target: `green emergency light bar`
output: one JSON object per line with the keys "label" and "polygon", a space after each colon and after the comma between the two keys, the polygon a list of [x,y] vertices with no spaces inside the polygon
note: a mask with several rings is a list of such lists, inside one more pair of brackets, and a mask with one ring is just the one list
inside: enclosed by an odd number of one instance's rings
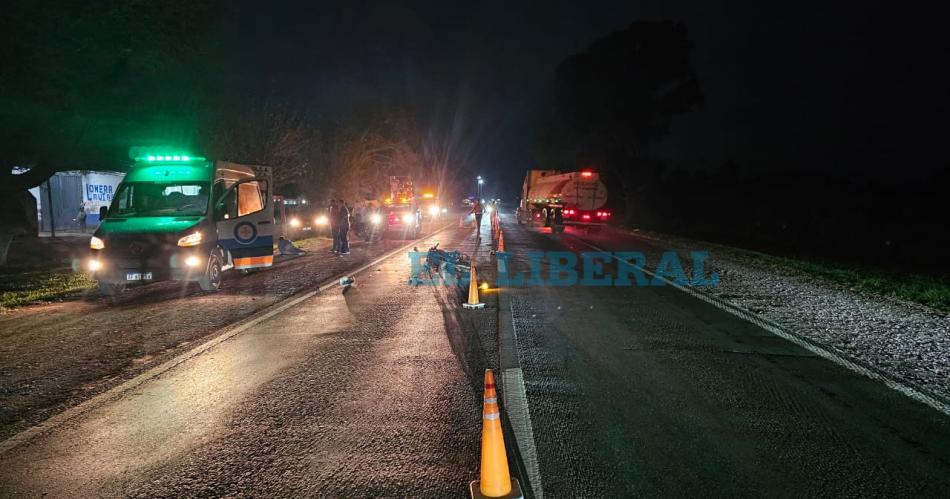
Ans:
{"label": "green emergency light bar", "polygon": [[187,154],[151,154],[146,156],[136,157],[135,160],[141,162],[181,162],[204,161],[207,159],[199,156],[194,156]]}

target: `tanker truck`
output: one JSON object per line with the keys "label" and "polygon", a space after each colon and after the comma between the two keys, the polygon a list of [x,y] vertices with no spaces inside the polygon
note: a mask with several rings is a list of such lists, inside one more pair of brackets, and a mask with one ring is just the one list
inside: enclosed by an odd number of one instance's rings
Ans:
{"label": "tanker truck", "polygon": [[528,170],[523,183],[521,199],[517,212],[519,223],[544,223],[548,215],[560,210],[564,225],[593,227],[605,225],[611,219],[611,211],[605,207],[608,194],[606,186],[601,182],[598,173],[588,169],[573,172],[563,172],[556,170]]}

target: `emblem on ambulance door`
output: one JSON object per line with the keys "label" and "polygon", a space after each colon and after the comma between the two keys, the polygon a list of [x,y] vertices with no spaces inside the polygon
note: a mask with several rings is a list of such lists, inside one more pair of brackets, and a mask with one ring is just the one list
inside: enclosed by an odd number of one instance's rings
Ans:
{"label": "emblem on ambulance door", "polygon": [[235,240],[242,244],[248,244],[255,240],[257,236],[257,228],[251,223],[247,222],[243,222],[236,225],[234,231]]}

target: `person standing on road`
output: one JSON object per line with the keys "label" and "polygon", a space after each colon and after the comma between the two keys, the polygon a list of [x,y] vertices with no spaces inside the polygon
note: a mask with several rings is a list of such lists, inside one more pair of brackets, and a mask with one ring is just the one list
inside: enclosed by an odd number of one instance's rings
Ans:
{"label": "person standing on road", "polygon": [[337,205],[337,223],[339,238],[339,254],[344,255],[349,254],[348,233],[350,226],[350,219],[349,211],[344,200],[340,199]]}
{"label": "person standing on road", "polygon": [[79,225],[79,229],[81,233],[86,233],[86,216],[87,216],[84,205],[83,203],[80,203],[77,215],[75,219]]}
{"label": "person standing on road", "polygon": [[471,213],[474,214],[476,222],[476,234],[479,234],[484,209],[480,200],[479,199],[475,199]]}
{"label": "person standing on road", "polygon": [[340,244],[338,225],[337,218],[338,220],[338,210],[337,201],[334,199],[330,201],[328,209],[328,218],[332,240],[333,240],[331,252],[338,253]]}

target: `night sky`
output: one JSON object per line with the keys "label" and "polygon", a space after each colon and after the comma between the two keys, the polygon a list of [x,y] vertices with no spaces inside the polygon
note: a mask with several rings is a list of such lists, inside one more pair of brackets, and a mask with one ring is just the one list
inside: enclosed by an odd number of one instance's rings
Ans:
{"label": "night sky", "polygon": [[247,72],[241,84],[258,95],[273,95],[328,117],[341,115],[363,102],[408,103],[422,126],[448,138],[459,159],[470,163],[489,177],[516,183],[523,170],[535,166],[530,153],[531,142],[550,115],[555,66],[564,58],[587,47],[592,41],[637,19],[671,19],[685,23],[695,44],[693,61],[707,99],[703,110],[675,120],[672,138],[658,150],[672,165],[687,169],[714,168],[731,158],[747,173],[783,169],[832,171],[846,176],[922,176],[947,163],[945,118],[950,105],[945,15],[922,2],[916,8],[905,3],[818,2],[813,5],[748,1],[679,1],[665,2],[476,2],[466,4],[440,1],[394,2],[243,2],[238,8],[237,37],[230,52]]}

